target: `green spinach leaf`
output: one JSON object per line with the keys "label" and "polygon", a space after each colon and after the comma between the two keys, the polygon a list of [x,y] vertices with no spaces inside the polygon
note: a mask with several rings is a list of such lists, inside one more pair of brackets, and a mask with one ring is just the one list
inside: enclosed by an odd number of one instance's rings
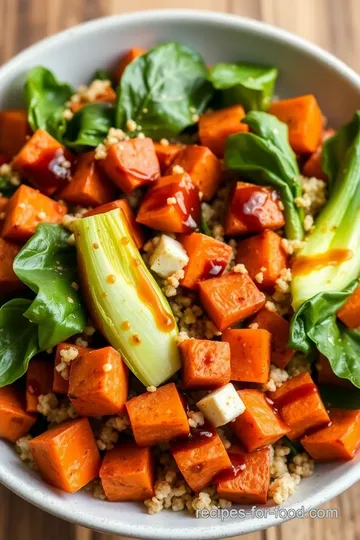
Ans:
{"label": "green spinach leaf", "polygon": [[325,385],[320,385],[319,390],[320,394],[325,406],[328,408],[335,408],[352,410],[356,410],[360,409],[360,392],[358,388],[344,388],[335,386]]}
{"label": "green spinach leaf", "polygon": [[16,298],[1,306],[0,311],[0,387],[10,384],[21,377],[27,370],[28,364],[31,358],[39,352],[37,325],[33,323],[23,316],[31,304],[31,300]]}
{"label": "green spinach leaf", "polygon": [[90,103],[81,108],[68,123],[64,138],[64,142],[66,146],[76,151],[81,152],[97,146],[106,138],[109,130],[114,124],[114,107],[107,103]]}
{"label": "green spinach leaf", "polygon": [[239,104],[243,105],[246,110],[267,110],[272,100],[274,88],[278,74],[277,68],[242,63],[236,64],[229,64],[221,63],[213,66],[210,70],[208,77],[216,90],[222,91],[222,98],[224,105],[230,105]]}
{"label": "green spinach leaf", "polygon": [[208,236],[212,237],[213,235],[209,226],[204,216],[203,211],[201,214],[200,227],[200,231],[204,234]]}
{"label": "green spinach leaf", "polygon": [[84,329],[86,322],[86,313],[79,295],[72,286],[77,276],[76,249],[68,244],[69,233],[61,226],[54,224],[40,224],[35,233],[15,258],[14,265],[14,272],[37,296],[33,302],[29,305],[24,314],[27,319],[38,326],[38,339],[40,350],[49,349]]}
{"label": "green spinach leaf", "polygon": [[139,131],[156,140],[164,137],[169,138],[176,136],[187,127],[196,123],[198,115],[203,112],[212,96],[213,90],[211,85],[207,80],[207,68],[201,56],[189,48],[175,42],[168,42],[157,46],[147,53],[135,59],[127,66],[121,79],[118,91],[116,122],[117,127],[127,130],[127,122],[132,119],[138,127],[131,135],[136,136]]}
{"label": "green spinach leaf", "polygon": [[250,126],[253,132],[244,132],[230,136],[227,140],[225,154],[225,164],[227,169],[236,171],[253,183],[274,187],[279,193],[284,206],[285,218],[285,232],[287,237],[291,239],[302,239],[304,234],[302,222],[304,213],[295,205],[295,198],[301,195],[302,191],[299,176],[299,172],[295,156],[288,142],[287,131],[287,126],[275,117],[264,112],[252,111],[242,121]]}
{"label": "green spinach leaf", "polygon": [[24,89],[26,102],[28,110],[28,120],[30,125],[34,131],[41,128],[45,130],[58,140],[62,141],[62,136],[66,128],[66,121],[62,115],[65,108],[65,104],[73,93],[71,86],[66,83],[59,82],[55,77],[52,72],[44,67],[39,66],[31,69],[28,74]]}
{"label": "green spinach leaf", "polygon": [[0,176],[0,193],[5,197],[9,197],[15,192],[18,187],[12,184],[9,177],[7,176]]}

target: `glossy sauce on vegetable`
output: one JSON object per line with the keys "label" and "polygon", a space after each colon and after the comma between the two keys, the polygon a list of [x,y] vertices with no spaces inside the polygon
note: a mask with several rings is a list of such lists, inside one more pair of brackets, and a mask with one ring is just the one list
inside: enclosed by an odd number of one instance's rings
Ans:
{"label": "glossy sauce on vegetable", "polygon": [[327,266],[336,266],[352,258],[353,252],[347,249],[333,249],[317,255],[300,255],[295,258],[292,267],[292,271],[293,275],[304,275],[309,273],[314,270],[319,270]]}
{"label": "glossy sauce on vegetable", "polygon": [[305,398],[317,392],[317,386],[313,383],[309,383],[300,386],[289,391],[279,398],[274,400],[275,409],[280,409],[297,401]]}
{"label": "glossy sauce on vegetable", "polygon": [[35,395],[40,396],[38,395],[42,394],[42,390],[40,385],[38,381],[35,379],[29,379],[27,383],[27,390],[31,395]]}
{"label": "glossy sauce on vegetable", "polygon": [[136,276],[136,287],[139,298],[147,305],[152,312],[154,316],[156,324],[159,329],[160,330],[165,332],[174,330],[175,322],[174,318],[164,307],[161,303],[156,293],[150,283],[142,267],[138,264],[139,260],[135,259],[133,261],[133,269]]}
{"label": "glossy sauce on vegetable", "polygon": [[246,469],[246,464],[242,454],[232,453],[229,452],[228,454],[231,461],[232,465],[231,469],[223,471],[217,475],[215,479],[215,483],[230,481],[234,480],[240,473]]}
{"label": "glossy sauce on vegetable", "polygon": [[240,220],[243,224],[250,228],[261,228],[265,212],[264,208],[267,202],[272,199],[277,201],[278,197],[275,191],[272,192],[265,188],[250,186],[235,190],[234,198],[231,204],[231,211],[235,217]]}
{"label": "glossy sauce on vegetable", "polygon": [[199,276],[199,281],[209,279],[214,277],[219,276],[223,273],[226,267],[227,263],[227,261],[223,259],[215,259],[213,260],[207,260],[204,267],[203,271],[200,277]]}

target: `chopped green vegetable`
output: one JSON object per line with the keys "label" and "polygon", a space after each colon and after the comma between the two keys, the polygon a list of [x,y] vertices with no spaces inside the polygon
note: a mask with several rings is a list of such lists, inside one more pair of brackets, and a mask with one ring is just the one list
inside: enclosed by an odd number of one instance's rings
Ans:
{"label": "chopped green vegetable", "polygon": [[0,176],[0,193],[5,197],[10,197],[16,190],[18,186],[13,185],[10,180],[11,179],[7,176]]}
{"label": "chopped green vegetable", "polygon": [[334,408],[356,410],[360,409],[360,393],[359,389],[355,388],[344,388],[327,385],[320,385],[319,390],[320,394],[325,406],[328,408]]}
{"label": "chopped green vegetable", "polygon": [[208,236],[212,237],[213,235],[209,226],[204,216],[204,215],[203,211],[201,214],[200,227],[200,231],[204,234]]}
{"label": "chopped green vegetable", "polygon": [[115,112],[113,106],[107,103],[90,103],[81,108],[68,123],[64,138],[64,143],[70,148],[79,152],[86,151],[99,145],[106,137],[110,128],[114,125],[114,116]]}
{"label": "chopped green vegetable", "polygon": [[291,239],[302,239],[304,234],[302,222],[303,212],[295,205],[295,198],[301,195],[301,186],[299,178],[299,172],[295,156],[288,142],[287,126],[272,115],[263,112],[251,111],[242,121],[250,126],[252,133],[245,132],[230,136],[227,140],[225,154],[225,164],[228,169],[238,171],[242,177],[249,179],[253,183],[274,187],[279,193],[284,206],[285,220],[285,232],[287,237]]}
{"label": "chopped green vegetable", "polygon": [[41,66],[38,66],[31,69],[28,74],[24,89],[26,102],[28,110],[28,120],[30,125],[34,131],[41,128],[45,130],[58,140],[61,141],[66,128],[66,121],[62,115],[65,108],[65,104],[69,99],[73,93],[72,87],[66,83],[62,83],[57,80],[51,71]]}
{"label": "chopped green vegetable", "polygon": [[246,110],[267,110],[272,100],[275,83],[278,75],[278,70],[273,67],[267,67],[242,63],[236,64],[230,64],[220,63],[213,66],[210,70],[208,77],[216,90],[222,91],[222,101],[226,105],[242,104]]}
{"label": "chopped green vegetable", "polygon": [[286,436],[281,439],[281,443],[286,446],[290,448],[290,455],[293,457],[297,455],[303,451],[303,447],[299,441],[292,441],[287,437]]}
{"label": "chopped green vegetable", "polygon": [[77,277],[76,252],[74,247],[68,244],[69,233],[61,226],[47,223],[38,225],[37,230],[15,258],[14,265],[14,272],[37,296],[30,304],[23,315],[30,321],[38,325],[38,340],[40,349],[44,350],[49,349],[84,329],[86,324],[86,314],[79,295],[72,286]]}
{"label": "chopped green vegetable", "polygon": [[126,131],[128,121],[132,120],[138,126],[134,131],[130,130],[130,135],[135,136],[140,132],[156,140],[177,136],[187,127],[197,123],[198,115],[203,112],[211,98],[213,91],[211,85],[207,80],[207,67],[199,54],[187,47],[175,42],[168,42],[157,46],[147,53],[133,60],[126,68],[122,76],[118,90],[118,96],[116,126]]}
{"label": "chopped green vegetable", "polygon": [[1,306],[0,313],[0,388],[12,383],[21,377],[27,370],[30,359],[39,352],[37,326],[23,316],[31,304],[31,300],[16,298]]}
{"label": "chopped green vegetable", "polygon": [[95,73],[92,80],[100,80],[102,81],[107,80],[112,81],[112,77],[110,73],[107,71],[103,69],[97,69]]}
{"label": "chopped green vegetable", "polygon": [[88,306],[91,316],[110,344],[122,354],[126,363],[134,374],[146,386],[153,385],[158,386],[172,376],[180,367],[180,358],[175,338],[178,333],[174,317],[166,300],[158,286],[146,267],[134,242],[122,213],[115,210],[102,214],[96,215],[76,221],[74,225],[79,266],[84,290],[87,296]]}

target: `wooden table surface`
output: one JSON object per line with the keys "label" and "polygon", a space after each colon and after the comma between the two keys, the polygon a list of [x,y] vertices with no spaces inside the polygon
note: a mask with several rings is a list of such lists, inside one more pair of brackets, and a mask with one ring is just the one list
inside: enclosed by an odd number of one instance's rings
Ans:
{"label": "wooden table surface", "polygon": [[[0,0],[0,63],[5,61],[24,48],[42,38],[83,21],[106,15],[151,8],[193,8],[223,11],[259,19],[286,29],[314,42],[338,56],[356,70],[360,72],[360,0],[183,0],[178,3],[174,0],[133,0],[129,3],[122,0]],[[0,486],[0,540],[114,540],[119,537],[104,535],[74,526],[51,516],[25,502]],[[310,538],[318,540],[334,540],[342,536],[348,540],[360,539],[360,514],[357,510],[357,499],[360,495],[360,486],[355,486],[323,507],[338,509],[339,520],[293,520],[279,527],[244,536],[242,540],[306,540]],[[335,107],[342,105],[334,103]]]}

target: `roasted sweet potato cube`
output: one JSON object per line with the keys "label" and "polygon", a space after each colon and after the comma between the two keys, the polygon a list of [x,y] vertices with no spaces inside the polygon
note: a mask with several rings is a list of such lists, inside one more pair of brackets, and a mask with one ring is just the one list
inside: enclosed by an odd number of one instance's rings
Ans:
{"label": "roasted sweet potato cube", "polygon": [[198,189],[195,187],[187,173],[163,177],[157,180],[145,196],[140,206],[136,221],[145,225],[151,228],[166,232],[183,233],[192,231],[198,226],[200,219],[200,201]]}
{"label": "roasted sweet potato cube", "polygon": [[117,351],[111,347],[90,351],[72,361],[69,382],[69,391],[68,395],[76,410],[80,415],[87,416],[96,416],[118,414],[124,410],[124,406],[127,398],[128,386],[128,370],[122,359],[121,355]]}
{"label": "roasted sweet potato cube", "polygon": [[101,162],[103,169],[113,183],[125,193],[129,193],[141,186],[150,184],[160,176],[160,169],[153,141],[149,138],[136,138],[129,140],[125,140],[110,146],[107,151],[107,156]]}
{"label": "roasted sweet potato cube", "polygon": [[14,442],[28,433],[36,420],[36,416],[27,412],[25,406],[25,399],[20,387],[15,384],[14,384],[0,388],[0,437],[10,441]]}
{"label": "roasted sweet potato cube", "polygon": [[189,174],[193,183],[203,195],[205,201],[212,199],[219,187],[222,180],[223,173],[221,164],[218,158],[212,153],[210,149],[204,146],[189,145],[179,152],[170,166],[166,174],[174,174],[173,168],[176,166],[181,167],[185,172]]}
{"label": "roasted sweet potato cube", "polygon": [[233,444],[228,452],[233,468],[230,474],[226,472],[220,476],[217,485],[217,491],[220,497],[239,504],[265,504],[267,500],[267,496],[270,480],[270,449],[266,447],[255,452],[246,452]]}
{"label": "roasted sweet potato cube", "polygon": [[154,142],[155,149],[156,153],[160,166],[161,172],[164,173],[170,166],[173,162],[175,158],[184,147],[184,145],[178,144],[163,144],[158,142]]}
{"label": "roasted sweet potato cube", "polygon": [[228,327],[247,318],[257,312],[265,303],[265,297],[257,288],[249,276],[246,274],[237,273],[233,272],[214,278],[199,282],[198,287],[200,299],[203,306],[208,315],[220,331],[224,330]]}
{"label": "roasted sweet potato cube", "polygon": [[305,176],[310,178],[313,177],[327,181],[327,177],[323,170],[322,165],[322,154],[323,142],[335,134],[335,129],[327,129],[323,131],[322,139],[322,143],[308,159],[305,163],[302,168],[302,174]]}
{"label": "roasted sweet potato cube", "polygon": [[118,208],[123,214],[126,219],[129,230],[138,248],[140,249],[143,247],[145,239],[144,238],[144,234],[140,225],[136,221],[133,210],[126,199],[119,199],[106,204],[100,206],[95,209],[89,211],[83,216],[86,217],[108,212],[114,210]]}
{"label": "roasted sweet potato cube", "polygon": [[207,340],[193,339],[189,339],[181,343],[180,347],[183,368],[182,375],[182,384],[185,389],[212,389],[227,384],[230,380],[230,348],[228,343],[224,343]]}
{"label": "roasted sweet potato cube", "polygon": [[31,137],[15,157],[12,162],[13,169],[20,172],[30,183],[42,193],[49,196],[53,194],[56,190],[65,185],[71,174],[71,162],[73,158],[63,145],[51,136],[43,129],[39,129]]}
{"label": "roasted sweet potato cube", "polygon": [[106,453],[100,469],[99,475],[101,479],[103,488],[107,497],[111,501],[142,501],[152,497],[154,494],[154,469],[151,448],[147,447],[140,448],[133,441],[121,443],[118,447],[114,448]]}
{"label": "roasted sweet potato cube", "polygon": [[126,406],[136,443],[140,446],[150,446],[176,438],[188,436],[190,429],[186,413],[181,399],[177,389],[174,383],[170,383],[160,387],[154,392],[147,392],[133,398],[126,403]]}
{"label": "roasted sweet potato cube", "polygon": [[303,436],[310,430],[322,427],[330,421],[330,420],[322,401],[317,388],[308,372],[304,372],[294,377],[285,382],[276,391],[269,394],[270,398],[274,403],[285,423],[289,426],[290,430],[287,436],[291,439],[297,439]]}
{"label": "roasted sweet potato cube", "polygon": [[268,187],[257,186],[249,183],[241,182],[237,182],[232,195],[229,209],[225,219],[225,234],[233,236],[240,236],[260,232],[266,229],[276,230],[282,227],[285,223],[282,211],[279,197],[276,191]]}
{"label": "roasted sweet potato cube", "polygon": [[296,351],[287,347],[287,345],[289,338],[289,322],[276,312],[272,312],[265,308],[262,308],[252,320],[252,324],[256,324],[258,328],[268,330],[271,335],[271,363],[283,370]]}
{"label": "roasted sweet potato cube", "polygon": [[234,432],[239,440],[249,452],[274,443],[288,433],[289,429],[273,408],[266,397],[263,392],[255,389],[238,390],[239,395],[243,402],[246,408],[243,414],[237,417],[235,421],[231,423],[231,428]]}
{"label": "roasted sweet potato cube", "polygon": [[217,475],[226,470],[231,470],[231,462],[223,444],[217,433],[210,427],[205,425],[202,429],[193,430],[192,437],[187,440],[175,442],[171,443],[170,447],[173,456],[181,472],[189,486],[195,491],[199,491],[215,481]]}
{"label": "roasted sweet potato cube", "polygon": [[[64,362],[63,355],[69,354],[76,357],[85,355],[86,353],[91,351],[92,349],[83,347],[79,347],[75,345],[68,343],[59,343],[56,348],[55,361],[53,377],[53,392],[61,394],[67,394],[69,390],[69,378],[71,366],[71,363],[69,363],[69,367],[65,373],[67,377],[66,379],[57,369],[57,366],[63,362]],[[70,353],[63,352],[67,350],[71,349]],[[78,356],[75,356],[74,350],[77,352]]]}
{"label": "roasted sweet potato cube", "polygon": [[229,136],[241,132],[247,132],[249,128],[246,124],[240,122],[245,116],[244,108],[240,105],[235,105],[214,111],[208,112],[200,116],[199,125],[199,137],[202,145],[209,148],[217,157],[222,158],[224,155],[226,141]]}
{"label": "roasted sweet potato cube", "polygon": [[50,484],[69,493],[78,491],[97,476],[100,468],[101,460],[94,436],[87,418],[81,418],[64,422],[46,431],[28,442],[36,464],[44,480]]}
{"label": "roasted sweet potato cube", "polygon": [[95,152],[89,152],[79,156],[76,165],[75,171],[70,182],[57,194],[57,198],[76,205],[85,206],[99,206],[108,203],[114,199],[115,195],[115,190],[114,186],[108,179],[100,169],[98,164],[95,159]]}
{"label": "roasted sweet potato cube", "polygon": [[299,154],[315,152],[320,143],[322,135],[324,122],[322,114],[316,99],[314,95],[304,95],[298,97],[276,101],[271,104],[269,108],[269,113],[274,115],[281,121],[287,124],[289,129],[289,142],[295,152]]}
{"label": "roasted sweet potato cube", "polygon": [[222,341],[229,343],[231,359],[231,381],[237,381],[259,383],[266,383],[269,378],[271,349],[271,335],[267,330],[259,329],[226,329],[222,335]]}
{"label": "roasted sweet potato cube", "polygon": [[267,229],[259,234],[240,241],[237,247],[236,263],[243,263],[252,279],[256,281],[260,289],[271,290],[275,287],[277,278],[280,278],[282,272],[286,267],[287,259],[286,254],[281,245],[281,237],[273,231]]}
{"label": "roasted sweet potato cube", "polygon": [[340,309],[337,313],[337,315],[344,324],[350,329],[354,329],[360,326],[360,286],[358,286],[352,294],[348,298],[345,303]]}
{"label": "roasted sweet potato cube", "polygon": [[181,281],[182,286],[192,289],[196,288],[198,281],[207,279],[221,275],[225,270],[229,262],[231,256],[232,250],[230,246],[211,237],[201,233],[194,233],[182,236],[181,242],[189,257],[189,261],[187,265],[184,269],[184,277]]}
{"label": "roasted sweet potato cube", "polygon": [[67,210],[65,206],[40,193],[36,190],[26,185],[21,185],[10,199],[7,206],[6,215],[3,225],[2,232],[2,236],[7,239],[21,243],[25,243],[35,232],[38,224],[43,222],[56,223],[60,223]]}
{"label": "roasted sweet potato cube", "polygon": [[124,71],[127,66],[136,58],[146,53],[146,49],[139,47],[134,47],[121,56],[115,68],[114,75],[116,82],[119,82]]}
{"label": "roasted sweet potato cube", "polygon": [[30,361],[26,375],[26,408],[27,412],[37,412],[38,400],[39,395],[44,395],[52,392],[53,380],[53,371],[54,373],[53,363],[47,359],[39,358],[35,358]]}
{"label": "roasted sweet potato cube", "polygon": [[1,299],[11,294],[21,291],[24,287],[24,285],[14,273],[13,268],[14,259],[20,250],[20,246],[15,243],[6,240],[0,237],[0,297]]}
{"label": "roasted sweet potato cube", "polygon": [[26,137],[29,132],[28,119],[26,110],[4,110],[0,112],[0,153],[4,155],[9,161],[18,153],[26,142]]}
{"label": "roasted sweet potato cube", "polygon": [[301,443],[312,458],[318,461],[351,460],[355,454],[360,445],[360,410],[330,409],[330,416],[331,423],[326,427],[306,436],[301,439]]}

